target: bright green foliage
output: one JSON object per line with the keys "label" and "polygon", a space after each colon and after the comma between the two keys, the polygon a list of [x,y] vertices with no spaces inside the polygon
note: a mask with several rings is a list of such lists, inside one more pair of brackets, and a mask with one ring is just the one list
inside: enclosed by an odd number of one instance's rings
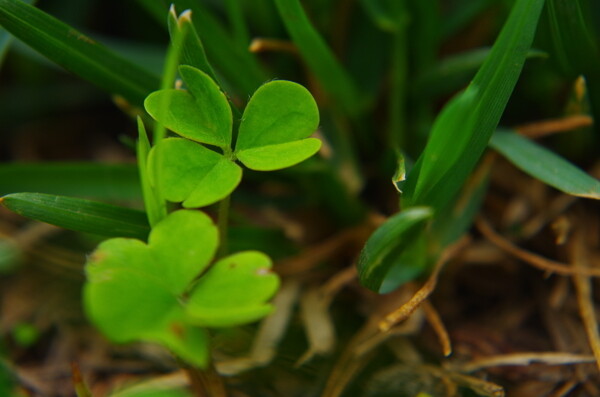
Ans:
{"label": "bright green foliage", "polygon": [[240,182],[242,175],[242,170],[238,165],[219,154],[193,142],[179,138],[169,138],[164,140],[152,150],[149,160],[149,168],[155,170],[153,177],[153,184],[157,185],[167,200],[175,202],[183,202],[183,206],[187,208],[202,207],[213,203],[229,195]]}
{"label": "bright green foliage", "polygon": [[197,144],[180,138],[162,140],[151,151],[149,165],[153,183],[167,200],[183,203],[184,207],[189,208],[206,206],[225,198],[234,190],[241,180],[242,170],[234,161],[238,159],[250,169],[265,171],[281,169],[294,165],[315,154],[322,144],[317,138],[307,138],[318,128],[319,114],[317,106],[312,96],[304,87],[290,81],[272,81],[261,86],[251,98],[243,114],[235,150],[232,146],[232,112],[226,97],[209,75],[198,69],[188,66],[181,66],[180,73],[188,90],[171,89],[158,91],[150,95],[145,103],[147,111],[159,122],[176,133],[193,141],[221,147],[223,155]]}
{"label": "bright green foliage", "polygon": [[[208,267],[218,245],[218,231],[208,216],[198,211],[182,210],[172,213],[153,228],[147,244],[135,239],[113,239],[103,242],[90,257],[87,267],[88,281],[84,290],[85,306],[88,314],[97,326],[111,339],[118,342],[145,340],[161,343],[192,364],[202,366],[208,361],[207,342],[204,332],[190,324],[229,326],[253,321],[269,313],[271,307],[264,303],[277,290],[278,278],[269,272],[270,260],[264,255],[253,252],[241,253],[221,260],[194,285],[193,281]],[[211,304],[215,301],[222,302],[217,313],[206,315],[198,314],[207,302]],[[186,304],[184,294],[191,288],[190,303]]]}
{"label": "bright green foliage", "polygon": [[320,147],[320,141],[315,138],[306,138],[318,128],[319,114],[317,106],[312,96],[303,86],[287,81],[274,81],[261,86],[252,97],[245,110],[239,130],[239,134],[236,146],[235,155],[249,168],[257,170],[274,170],[288,167],[296,164],[315,154]]}
{"label": "bright green foliage", "polygon": [[[256,320],[269,313],[273,309],[270,304],[265,303],[275,292],[279,285],[279,278],[269,271],[272,265],[270,258],[261,252],[253,251],[247,251],[226,257],[214,264],[211,268],[198,282],[188,301],[187,312],[197,325],[216,327],[233,326]],[[244,289],[240,291],[239,285],[245,285]]]}
{"label": "bright green foliage", "polygon": [[0,203],[7,208],[25,217],[54,225],[71,230],[112,237],[126,237],[145,238],[149,232],[149,228],[145,213],[141,211],[123,207],[93,201],[69,197],[37,193],[13,193],[0,198]]}
{"label": "bright green foliage", "polygon": [[146,109],[150,115],[166,127],[184,137],[199,142],[218,146],[222,148],[229,147],[231,143],[232,116],[227,99],[213,80],[203,72],[189,66],[181,66],[180,71],[183,80],[186,84],[187,90],[168,89],[155,92],[148,96],[145,102]]}
{"label": "bright green foliage", "polygon": [[513,132],[505,131],[497,131],[493,136],[490,142],[490,146],[498,151],[518,167],[530,175],[566,193],[571,195],[595,199],[600,199],[600,181],[594,178],[561,157],[528,139]]}

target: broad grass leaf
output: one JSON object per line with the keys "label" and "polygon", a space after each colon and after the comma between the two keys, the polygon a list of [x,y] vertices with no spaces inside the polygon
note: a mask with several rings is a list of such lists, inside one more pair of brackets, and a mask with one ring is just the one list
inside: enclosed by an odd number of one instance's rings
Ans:
{"label": "broad grass leaf", "polygon": [[314,138],[307,138],[297,141],[270,145],[244,150],[237,153],[237,158],[246,166],[251,169],[261,171],[270,171],[289,167],[299,163],[317,153],[321,146],[321,140]]}
{"label": "broad grass leaf", "polygon": [[169,138],[162,141],[151,150],[148,168],[155,170],[153,183],[167,200],[174,202],[183,202],[184,208],[195,208],[210,205],[228,196],[238,185],[242,176],[242,170],[238,165],[219,154],[203,146],[191,141],[179,138]]}
{"label": "broad grass leaf", "polygon": [[153,90],[159,87],[159,78],[141,67],[126,60],[75,29],[25,2],[18,0],[0,0],[0,25],[14,36],[49,59],[77,75],[91,82],[111,94],[117,94],[136,104],[141,104],[146,96]]}
{"label": "broad grass leaf", "polygon": [[110,237],[131,237],[145,239],[150,229],[144,212],[129,208],[77,198],[37,193],[15,193],[0,197],[0,203],[10,210],[24,217],[58,226],[66,229]]}
{"label": "broad grass leaf", "polygon": [[513,132],[499,130],[493,136],[490,142],[490,146],[499,152],[516,166],[528,174],[565,193],[576,196],[600,200],[600,181],[549,150],[522,136]]}
{"label": "broad grass leaf", "polygon": [[188,139],[225,148],[230,146],[232,130],[232,114],[227,100],[224,94],[213,80],[206,73],[190,66],[181,66],[179,70],[186,85],[187,90],[169,89],[157,91],[149,95],[144,104],[147,111],[153,118],[167,128]]}
{"label": "broad grass leaf", "polygon": [[[319,113],[316,103],[308,90],[299,84],[287,81],[272,81],[261,86],[251,98],[244,112],[235,149],[236,156],[251,169],[253,161],[258,161],[252,152],[247,157],[249,164],[244,161],[246,152],[277,145],[300,141],[314,133],[319,123]],[[285,146],[280,146],[283,151],[278,158],[271,153],[269,149],[262,149],[267,157],[260,161],[260,168],[269,169],[277,169],[286,167],[288,163],[286,157]],[[312,156],[316,142],[307,140],[305,144],[297,144],[296,149],[302,152],[302,156],[295,157],[293,164]]]}
{"label": "broad grass leaf", "polygon": [[257,320],[266,315],[272,310],[272,306],[266,302],[276,291],[279,285],[279,278],[270,271],[272,263],[269,257],[262,253],[255,251],[247,251],[228,256],[220,260],[200,279],[190,295],[186,308],[191,321],[201,326],[226,327],[238,325]]}
{"label": "broad grass leaf", "polygon": [[[433,211],[426,207],[413,207],[392,216],[371,235],[362,250],[358,262],[358,273],[360,282],[366,287],[374,291],[379,292],[386,277],[391,268],[397,266],[402,253],[410,244],[415,242],[427,222],[433,216]],[[425,270],[421,266],[402,270],[413,275]],[[396,280],[396,285],[402,281],[406,281],[407,277],[403,277],[403,280]]]}
{"label": "broad grass leaf", "polygon": [[511,13],[489,55],[467,89],[452,100],[437,119],[425,149],[407,179],[403,200],[405,205],[411,206],[420,205],[432,206],[437,210],[444,208],[452,201],[474,168],[488,144],[489,140],[497,125],[518,79],[532,42],[541,10],[544,4],[544,0],[518,0],[513,7]]}

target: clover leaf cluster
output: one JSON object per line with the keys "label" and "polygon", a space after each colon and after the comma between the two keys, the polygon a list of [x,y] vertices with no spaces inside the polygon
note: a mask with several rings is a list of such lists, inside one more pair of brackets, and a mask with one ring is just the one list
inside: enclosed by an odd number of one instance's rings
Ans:
{"label": "clover leaf cluster", "polygon": [[172,212],[153,226],[147,242],[129,238],[114,238],[102,242],[89,258],[86,268],[88,279],[84,289],[84,304],[89,317],[112,340],[120,343],[143,340],[161,344],[192,365],[204,367],[209,359],[207,327],[231,327],[258,320],[273,309],[268,302],[279,286],[279,277],[270,271],[272,263],[268,256],[258,251],[245,251],[222,258],[211,265],[219,244],[219,231],[209,216],[200,211],[188,209],[211,204],[228,196],[240,182],[243,171],[238,162],[251,169],[263,171],[285,168],[304,160],[317,152],[322,142],[309,136],[316,130],[319,120],[318,109],[311,95],[303,86],[287,81],[271,81],[260,87],[249,101],[239,125],[237,141],[233,142],[233,117],[231,107],[225,95],[207,74],[190,66],[182,66],[179,72],[187,88],[162,90],[152,93],[144,102],[148,113],[167,128],[184,138],[165,138],[154,146],[148,155],[147,174],[154,189],[167,200],[181,203],[186,208]]}
{"label": "clover leaf cluster", "polygon": [[[233,143],[233,120],[232,111],[226,96],[207,74],[190,66],[181,66],[179,71],[187,90],[177,89],[160,90],[149,95],[145,102],[146,109],[151,116],[163,125],[184,138],[167,138],[158,143],[151,151],[148,164],[151,181],[166,200],[182,203],[185,208],[203,207],[219,201],[230,194],[241,182],[242,168],[236,163],[236,159],[249,169],[261,171],[279,170],[296,164],[315,154],[321,146],[321,140],[309,137],[317,128],[319,121],[318,108],[310,92],[300,85],[289,81],[278,80],[269,82],[261,86],[250,99],[241,119],[235,145]],[[218,147],[222,154],[212,150],[202,144]]]}

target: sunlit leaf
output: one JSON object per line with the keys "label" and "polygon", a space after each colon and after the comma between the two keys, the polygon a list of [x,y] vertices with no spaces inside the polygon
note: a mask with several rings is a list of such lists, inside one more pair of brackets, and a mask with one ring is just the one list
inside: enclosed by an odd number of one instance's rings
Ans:
{"label": "sunlit leaf", "polygon": [[272,310],[272,306],[266,302],[276,291],[279,285],[279,278],[270,271],[272,264],[270,258],[258,251],[246,251],[226,257],[217,262],[198,282],[191,294],[186,307],[187,312],[193,322],[203,326],[224,327],[232,326],[254,321],[266,315]]}
{"label": "sunlit leaf", "polygon": [[232,114],[226,97],[214,81],[205,73],[195,68],[188,66],[181,66],[180,73],[186,85],[187,90],[169,89],[157,91],[149,95],[145,102],[147,112],[160,123],[169,129],[184,137],[195,141],[228,148],[231,143],[232,121]]}
{"label": "sunlit leaf", "polygon": [[214,203],[228,196],[238,185],[242,176],[242,169],[236,164],[223,156],[196,143],[181,138],[169,138],[162,141],[152,149],[149,163],[149,167],[155,170],[154,183],[162,193],[167,200],[175,202],[183,202],[183,206],[187,208],[203,207]]}

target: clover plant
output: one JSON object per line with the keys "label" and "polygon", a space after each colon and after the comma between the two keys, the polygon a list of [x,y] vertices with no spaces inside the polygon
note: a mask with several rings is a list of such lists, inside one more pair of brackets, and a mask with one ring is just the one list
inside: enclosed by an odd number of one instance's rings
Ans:
{"label": "clover plant", "polygon": [[[236,188],[242,178],[242,169],[236,163],[236,159],[250,169],[261,171],[277,170],[294,165],[310,157],[319,150],[321,143],[317,138],[308,138],[317,128],[319,121],[318,108],[310,93],[303,86],[287,81],[271,81],[260,87],[251,98],[242,116],[235,146],[232,139],[233,116],[227,97],[207,74],[190,66],[182,66],[179,71],[188,90],[173,89],[157,91],[146,99],[145,106],[149,114],[166,127],[185,138],[167,138],[158,143],[152,150],[149,157],[150,180],[168,201],[182,202],[185,208],[201,207],[214,203],[227,196]],[[201,144],[217,146],[223,153],[218,153]]]}
{"label": "clover plant", "polygon": [[315,154],[321,144],[318,139],[307,137],[315,131],[319,122],[318,109],[311,95],[303,86],[287,81],[271,81],[260,87],[249,101],[240,123],[237,141],[233,144],[233,113],[226,96],[211,77],[200,70],[189,66],[181,66],[179,70],[187,89],[167,89],[152,93],[145,101],[146,109],[157,121],[184,138],[168,138],[160,140],[149,152],[147,161],[140,162],[158,196],[174,202],[181,202],[186,209],[174,211],[153,225],[147,244],[137,239],[117,238],[104,241],[89,258],[87,266],[88,279],[84,291],[85,306],[92,320],[112,341],[121,342],[144,340],[160,343],[192,365],[203,367],[209,362],[208,338],[204,327],[230,327],[254,321],[268,314],[272,309],[268,301],[278,288],[279,278],[270,271],[272,263],[268,256],[258,251],[246,251],[227,256],[210,265],[218,248],[220,236],[218,228],[205,213],[188,209],[209,205],[227,197],[240,183],[242,171],[236,160],[253,170],[275,170],[291,166]]}

